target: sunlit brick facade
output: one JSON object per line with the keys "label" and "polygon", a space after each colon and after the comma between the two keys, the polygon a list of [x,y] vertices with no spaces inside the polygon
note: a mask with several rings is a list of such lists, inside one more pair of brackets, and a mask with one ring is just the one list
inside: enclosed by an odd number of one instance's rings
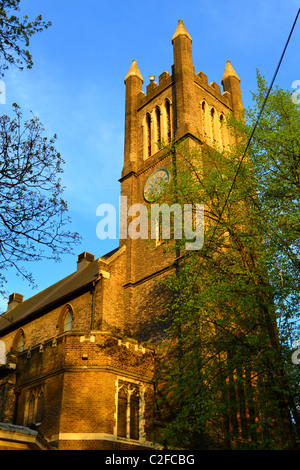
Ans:
{"label": "sunlit brick facade", "polygon": [[[6,362],[0,366],[0,449],[16,448],[43,449],[129,449],[148,448],[152,446],[154,427],[153,402],[154,389],[155,345],[161,333],[155,319],[160,312],[164,290],[159,281],[169,273],[176,254],[164,253],[164,247],[156,240],[133,239],[129,236],[120,239],[119,248],[96,260],[86,251],[78,257],[77,269],[69,276],[28,300],[17,294],[11,295],[8,310],[0,318],[0,339],[5,342]],[[238,113],[242,108],[240,80],[228,61],[222,80],[224,92],[216,82],[208,83],[206,75],[201,72],[195,75],[191,47],[191,37],[180,19],[173,37],[174,62],[171,73],[162,72],[157,83],[151,78],[145,94],[142,90],[143,78],[134,60],[125,78],[125,131],[124,164],[121,176],[121,194],[129,207],[137,203],[146,204],[144,189],[149,176],[160,170],[170,171],[171,158],[168,152],[159,149],[158,141],[169,143],[171,139],[213,143],[223,148],[230,143],[225,125],[228,113]]]}

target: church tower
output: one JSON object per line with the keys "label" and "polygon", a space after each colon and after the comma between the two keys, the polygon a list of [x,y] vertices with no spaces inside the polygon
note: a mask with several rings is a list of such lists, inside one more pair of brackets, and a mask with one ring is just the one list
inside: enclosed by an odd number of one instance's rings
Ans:
{"label": "church tower", "polygon": [[[238,114],[243,108],[239,78],[228,60],[222,77],[223,93],[219,84],[215,82],[208,83],[207,76],[202,72],[195,74],[192,53],[192,39],[181,19],[172,38],[174,63],[170,74],[166,71],[161,74],[157,83],[154,77],[150,77],[150,82],[146,87],[146,93],[142,90],[144,79],[134,59],[125,78],[125,128],[124,165],[120,181],[122,201],[121,214],[121,228],[120,247],[126,247],[126,280],[124,288],[124,301],[128,333],[140,336],[138,325],[142,320],[143,339],[150,333],[151,327],[145,328],[145,311],[149,315],[148,320],[151,324],[150,317],[156,314],[159,295],[155,286],[168,270],[174,259],[174,254],[166,254],[160,239],[159,228],[149,227],[147,240],[144,233],[136,234],[135,238],[130,237],[127,230],[132,220],[140,215],[135,209],[142,204],[150,213],[152,201],[147,196],[148,187],[159,183],[162,178],[166,183],[171,176],[172,157],[169,152],[159,146],[159,141],[168,144],[172,141],[178,142],[184,140],[196,142],[200,145],[204,143],[218,146],[222,149],[230,144],[230,136],[226,129],[226,116],[230,113]],[[129,217],[122,217],[124,210]]]}
{"label": "church tower", "polygon": [[174,62],[170,73],[165,71],[158,77],[158,84],[152,76],[144,93],[142,75],[134,59],[125,78],[125,126],[124,163],[120,180],[121,186],[120,242],[116,249],[96,259],[93,254],[86,251],[78,255],[76,271],[28,299],[17,293],[11,294],[6,312],[0,315],[0,373],[0,449],[16,448],[29,449],[50,448],[63,450],[138,449],[152,449],[153,433],[153,380],[155,372],[155,342],[161,334],[157,319],[165,299],[163,284],[159,282],[173,270],[176,253],[168,252],[156,223],[147,225],[149,212],[159,195],[159,182],[171,182],[173,158],[172,152],[158,143],[186,142],[199,145],[213,144],[225,149],[231,139],[226,130],[226,118],[230,112],[237,114],[242,110],[240,80],[228,60],[222,80],[224,92],[216,82],[208,83],[207,76],[201,72],[195,74],[192,55],[192,40],[181,19],[172,38]]}

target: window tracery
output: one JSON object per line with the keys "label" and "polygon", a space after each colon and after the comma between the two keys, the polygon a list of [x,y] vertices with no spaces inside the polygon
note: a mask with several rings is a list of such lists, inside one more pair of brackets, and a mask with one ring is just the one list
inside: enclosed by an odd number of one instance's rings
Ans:
{"label": "window tracery", "polygon": [[123,381],[119,381],[118,384],[117,415],[117,436],[130,439],[138,440],[140,436],[140,389],[138,384]]}
{"label": "window tracery", "polygon": [[37,425],[42,423],[44,416],[44,386],[39,386],[29,391],[26,398],[24,417],[24,426],[27,426],[31,424],[35,424]]}

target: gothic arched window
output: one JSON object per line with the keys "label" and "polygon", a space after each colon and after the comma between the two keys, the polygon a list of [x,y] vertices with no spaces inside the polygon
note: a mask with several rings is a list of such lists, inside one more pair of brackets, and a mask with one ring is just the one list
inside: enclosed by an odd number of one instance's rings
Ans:
{"label": "gothic arched window", "polygon": [[118,387],[118,396],[117,419],[117,437],[124,437],[137,440],[139,439],[140,429],[140,391],[138,385],[127,382],[120,381]]}
{"label": "gothic arched window", "polygon": [[147,142],[146,140],[147,148],[147,153],[148,157],[151,156],[151,117],[149,113],[147,113],[146,116],[146,128]]}
{"label": "gothic arched window", "polygon": [[220,131],[221,147],[224,148],[224,116],[222,113],[220,116]]}
{"label": "gothic arched window", "polygon": [[170,143],[171,139],[171,115],[170,106],[170,102],[167,98],[165,101],[166,119],[166,123],[167,127],[166,131],[167,137],[167,143]]}
{"label": "gothic arched window", "polygon": [[28,414],[27,423],[30,424],[34,423],[35,419],[35,396],[33,392],[30,397],[28,408]]}
{"label": "gothic arched window", "polygon": [[15,337],[13,345],[13,349],[18,352],[22,352],[24,351],[25,343],[25,336],[23,330],[20,329],[17,333]]}
{"label": "gothic arched window", "polygon": [[63,332],[70,331],[72,330],[73,314],[72,310],[69,306],[68,309],[65,314],[63,328]]}
{"label": "gothic arched window", "polygon": [[74,317],[73,311],[72,307],[68,304],[66,305],[65,305],[61,312],[59,317],[57,327],[60,335],[61,334],[65,332],[73,330],[72,329]]}
{"label": "gothic arched window", "polygon": [[215,140],[215,111],[213,107],[211,110],[211,121],[212,135],[212,139]]}
{"label": "gothic arched window", "polygon": [[45,392],[41,391],[37,399],[37,404],[36,417],[36,421],[37,423],[41,423],[43,421],[44,409],[44,393]]}
{"label": "gothic arched window", "polygon": [[28,392],[25,405],[24,420],[24,425],[26,426],[30,424],[41,424],[43,420],[44,414],[44,386],[39,386],[39,387],[32,389]]}
{"label": "gothic arched window", "polygon": [[156,133],[157,143],[161,142],[161,112],[159,107],[158,106],[155,108],[156,124]]}
{"label": "gothic arched window", "polygon": [[202,111],[202,121],[203,133],[205,136],[207,132],[206,127],[206,113],[205,115],[206,109],[206,105],[205,101],[202,101],[201,107]]}

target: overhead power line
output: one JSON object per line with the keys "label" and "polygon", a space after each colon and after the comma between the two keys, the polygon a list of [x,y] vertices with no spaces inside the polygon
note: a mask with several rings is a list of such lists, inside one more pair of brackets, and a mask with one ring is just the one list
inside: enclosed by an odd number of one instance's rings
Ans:
{"label": "overhead power line", "polygon": [[247,143],[242,157],[240,161],[237,169],[232,183],[217,222],[211,238],[209,244],[210,244],[214,237],[216,230],[217,226],[221,219],[227,204],[235,183],[242,164],[258,124],[264,109],[270,93],[272,89],[283,59],[287,48],[294,30],[296,24],[300,13],[300,9],[299,9],[290,32],[278,64],[273,77],[266,95],[262,106],[259,112]]}
{"label": "overhead power line", "polygon": [[[266,103],[275,81],[277,75],[279,70],[287,48],[294,30],[296,24],[300,13],[300,9],[299,9],[296,16],[292,27],[282,53],[276,69],[272,80],[260,111],[259,112],[254,125],[250,136],[248,140],[242,157],[240,161],[237,169],[232,183],[224,204],[220,215],[216,224],[212,235],[210,239],[209,244],[210,245],[214,237],[216,230],[217,226],[219,223],[223,214],[235,183],[242,164],[258,124],[264,109]],[[200,265],[193,282],[194,286],[200,272],[201,267]],[[194,291],[192,288],[190,292]]]}

